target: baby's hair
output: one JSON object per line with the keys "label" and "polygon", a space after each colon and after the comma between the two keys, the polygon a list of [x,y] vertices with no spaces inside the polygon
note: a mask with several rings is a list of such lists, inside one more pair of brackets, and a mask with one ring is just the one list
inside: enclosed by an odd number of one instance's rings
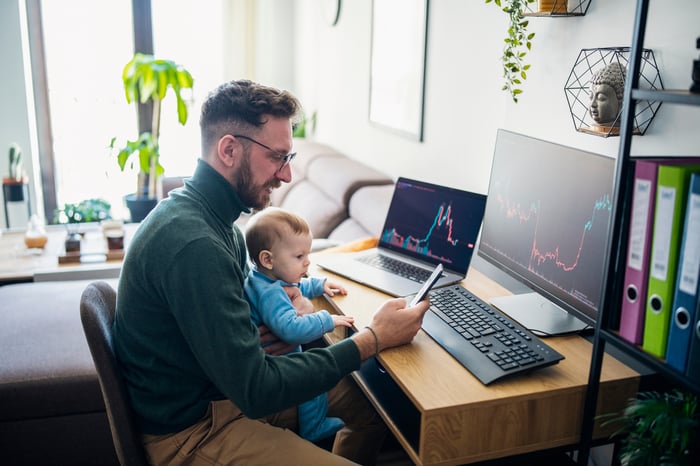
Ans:
{"label": "baby's hair", "polygon": [[305,219],[293,213],[278,207],[268,207],[258,212],[251,217],[247,223],[245,229],[246,244],[250,258],[258,264],[259,255],[261,251],[271,249],[276,242],[284,239],[285,235],[307,235],[311,234],[310,228]]}

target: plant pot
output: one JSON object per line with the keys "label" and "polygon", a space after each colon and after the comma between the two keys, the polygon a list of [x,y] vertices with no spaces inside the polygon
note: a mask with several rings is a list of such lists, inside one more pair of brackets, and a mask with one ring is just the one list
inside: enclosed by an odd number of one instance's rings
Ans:
{"label": "plant pot", "polygon": [[5,198],[6,202],[23,202],[25,199],[24,192],[27,181],[25,180],[17,180],[13,178],[4,177],[3,180],[3,191]]}
{"label": "plant pot", "polygon": [[134,194],[125,195],[125,203],[130,212],[131,221],[135,223],[142,222],[145,218],[156,205],[158,201],[158,198],[144,197],[138,197]]}
{"label": "plant pot", "polygon": [[79,233],[75,232],[71,233],[68,233],[65,240],[64,245],[66,253],[79,253],[81,249],[81,245],[82,237]]}

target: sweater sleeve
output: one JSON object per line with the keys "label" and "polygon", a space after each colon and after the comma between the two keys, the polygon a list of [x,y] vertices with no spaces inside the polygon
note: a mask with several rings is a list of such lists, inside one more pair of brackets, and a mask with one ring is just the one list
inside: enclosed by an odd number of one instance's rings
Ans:
{"label": "sweater sleeve", "polygon": [[302,295],[308,298],[315,298],[323,295],[324,291],[324,287],[326,280],[325,278],[313,277],[308,277],[300,280],[299,287]]}

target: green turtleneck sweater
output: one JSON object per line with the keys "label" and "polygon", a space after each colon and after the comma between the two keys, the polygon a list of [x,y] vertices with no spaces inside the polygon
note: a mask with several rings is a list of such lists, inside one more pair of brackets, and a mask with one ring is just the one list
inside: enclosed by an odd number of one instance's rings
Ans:
{"label": "green turtleneck sweater", "polygon": [[343,377],[361,366],[359,352],[354,342],[347,340],[326,348],[282,356],[268,356],[261,350],[257,328],[251,322],[249,306],[244,296],[243,285],[248,269],[243,233],[233,223],[246,208],[228,182],[201,159],[193,177],[159,204],[139,227],[129,245],[119,280],[114,331],[114,345],[140,429],[143,433],[162,434],[180,431],[204,416],[211,400],[229,399],[249,417],[258,418],[298,404],[330,389]]}

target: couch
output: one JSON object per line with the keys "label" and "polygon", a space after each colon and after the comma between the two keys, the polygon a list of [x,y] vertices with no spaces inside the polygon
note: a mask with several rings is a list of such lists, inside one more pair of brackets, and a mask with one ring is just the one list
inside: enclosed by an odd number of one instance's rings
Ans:
{"label": "couch", "polygon": [[[16,466],[21,465],[118,465],[96,374],[83,332],[79,312],[79,301],[82,291],[90,280],[14,284],[0,287],[0,448],[3,464]],[[109,281],[116,287],[116,278]]]}
{"label": "couch", "polygon": [[[118,465],[111,441],[109,428],[93,363],[83,334],[79,313],[79,298],[87,283],[95,279],[105,279],[116,287],[116,278],[97,276],[86,279],[81,275],[81,280],[37,282],[0,286],[0,447],[3,465]],[[326,145],[300,139],[295,145],[299,154],[292,166],[294,180],[274,193],[272,204],[298,212],[309,221],[319,247],[378,235],[393,191],[393,181],[388,176],[350,158]],[[182,184],[182,177],[166,179],[165,192]],[[239,222],[245,227],[245,217]]]}

